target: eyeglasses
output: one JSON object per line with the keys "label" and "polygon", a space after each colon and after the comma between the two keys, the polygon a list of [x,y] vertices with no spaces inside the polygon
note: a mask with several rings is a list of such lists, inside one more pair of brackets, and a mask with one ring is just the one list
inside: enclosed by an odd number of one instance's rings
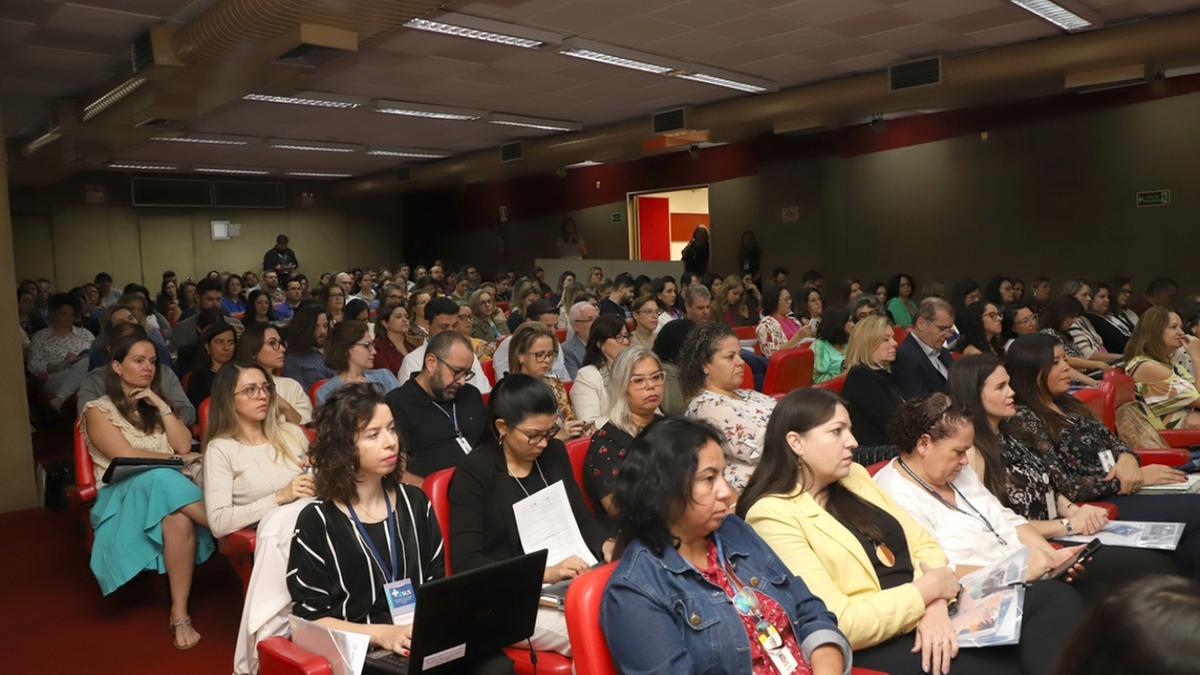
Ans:
{"label": "eyeglasses", "polygon": [[435,354],[435,358],[443,365],[451,371],[453,380],[465,382],[469,382],[475,375],[474,371],[470,366],[463,368],[457,368]]}
{"label": "eyeglasses", "polygon": [[536,360],[542,362],[547,362],[552,361],[556,354],[556,351],[552,350],[546,350],[548,351],[530,352],[529,355]]}
{"label": "eyeglasses", "polygon": [[635,387],[646,389],[665,383],[666,373],[660,370],[649,375],[631,376],[629,383]]}
{"label": "eyeglasses", "polygon": [[641,314],[647,316],[657,316],[662,314],[662,310],[655,308],[648,308],[646,309],[638,310],[634,313]]}
{"label": "eyeglasses", "polygon": [[249,399],[253,399],[257,398],[261,395],[269,397],[274,393],[275,389],[274,384],[269,382],[261,385],[248,385],[239,390],[235,391],[235,395],[240,395]]}
{"label": "eyeglasses", "polygon": [[623,333],[612,337],[611,339],[620,343],[626,344],[630,344],[630,337],[627,333]]}
{"label": "eyeglasses", "polygon": [[996,320],[1001,318],[1000,312],[991,311],[993,312],[987,312],[982,315],[983,318]]}
{"label": "eyeglasses", "polygon": [[286,349],[287,344],[285,340],[274,338],[266,340],[264,344],[272,349],[277,351],[281,350]]}
{"label": "eyeglasses", "polygon": [[598,318],[594,316],[587,318],[578,318],[573,320],[573,323],[582,324],[589,324],[594,322]]}
{"label": "eyeglasses", "polygon": [[544,442],[547,442],[559,432],[562,428],[557,424],[555,424],[543,432],[533,432],[527,431],[518,427],[513,427],[523,434],[531,445],[539,445]]}
{"label": "eyeglasses", "polygon": [[1034,314],[1020,319],[1016,319],[1014,323],[1022,325],[1028,325],[1036,323],[1038,319],[1038,314]]}

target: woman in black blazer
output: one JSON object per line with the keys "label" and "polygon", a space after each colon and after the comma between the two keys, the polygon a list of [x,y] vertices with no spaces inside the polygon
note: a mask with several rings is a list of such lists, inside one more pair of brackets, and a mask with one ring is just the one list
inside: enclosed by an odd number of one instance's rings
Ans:
{"label": "woman in black blazer", "polygon": [[890,368],[896,357],[896,345],[891,327],[883,317],[871,315],[856,324],[846,349],[846,362],[848,370],[842,393],[849,406],[853,433],[860,446],[855,453],[856,461],[866,465],[895,455],[894,451],[872,454],[871,449],[889,445],[887,426],[895,409],[903,401],[898,379]]}
{"label": "woman in black blazer", "polygon": [[[561,480],[582,538],[597,561],[609,559],[613,542],[607,540],[603,526],[585,506],[563,443],[554,437],[560,427],[557,403],[552,391],[542,380],[523,374],[510,374],[495,386],[490,397],[490,411],[498,441],[479,446],[466,457],[455,471],[449,490],[450,508],[451,570],[461,572],[524,554],[512,505]],[[533,649],[571,653],[562,611],[540,608],[532,643]],[[546,568],[543,581],[550,584],[576,577],[590,566],[578,556],[571,556]]]}

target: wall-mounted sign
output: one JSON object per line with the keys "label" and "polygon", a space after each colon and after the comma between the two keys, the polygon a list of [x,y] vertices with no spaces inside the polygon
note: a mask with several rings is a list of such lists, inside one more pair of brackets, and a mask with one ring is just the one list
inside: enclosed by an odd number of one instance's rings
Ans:
{"label": "wall-mounted sign", "polygon": [[622,213],[618,212],[614,212],[610,214],[610,221],[613,223],[619,223],[623,221],[623,217]]}
{"label": "wall-mounted sign", "polygon": [[1150,191],[1140,191],[1136,192],[1136,207],[1141,208],[1146,207],[1167,206],[1171,204],[1171,190],[1152,190]]}
{"label": "wall-mounted sign", "polygon": [[786,223],[795,223],[800,221],[799,206],[786,206],[781,209],[781,222]]}

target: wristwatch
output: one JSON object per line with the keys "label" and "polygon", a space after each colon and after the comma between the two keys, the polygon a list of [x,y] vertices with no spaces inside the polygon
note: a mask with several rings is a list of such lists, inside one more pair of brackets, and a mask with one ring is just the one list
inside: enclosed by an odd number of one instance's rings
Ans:
{"label": "wristwatch", "polygon": [[1073,534],[1073,527],[1071,521],[1067,518],[1061,518],[1060,522],[1066,530],[1066,534]]}

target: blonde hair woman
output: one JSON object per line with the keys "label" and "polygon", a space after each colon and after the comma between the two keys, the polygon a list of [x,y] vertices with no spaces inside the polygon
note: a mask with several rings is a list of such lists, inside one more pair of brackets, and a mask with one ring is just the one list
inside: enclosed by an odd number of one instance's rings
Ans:
{"label": "blonde hair woman", "polygon": [[271,509],[299,498],[314,496],[312,477],[303,472],[306,466],[307,440],[299,427],[285,421],[279,410],[274,383],[265,369],[256,363],[234,363],[224,365],[217,375],[212,392],[204,468],[205,507],[210,528],[217,538],[255,524]]}
{"label": "blonde hair woman", "polygon": [[896,354],[896,344],[892,328],[884,317],[873,314],[857,323],[845,350],[846,378],[841,396],[848,402],[855,436],[860,441],[859,462],[870,463],[862,449],[889,445],[887,426],[895,409],[903,401],[898,379],[890,370]]}
{"label": "blonde hair woman", "polygon": [[1135,381],[1137,399],[1148,419],[1158,429],[1185,428],[1200,428],[1200,393],[1191,371],[1173,363],[1173,354],[1182,349],[1190,356],[1193,363],[1200,363],[1200,339],[1186,333],[1179,314],[1166,308],[1154,307],[1145,312],[1134,329],[1125,350],[1125,370]]}
{"label": "blonde hair woman", "polygon": [[556,358],[559,347],[555,334],[547,327],[538,321],[527,321],[518,327],[509,343],[509,364],[511,373],[524,373],[541,379],[553,392],[559,409],[560,427],[558,438],[566,440],[580,436],[587,432],[589,425],[577,418],[564,385],[558,378],[549,372]]}
{"label": "blonde hair woman", "polygon": [[494,343],[509,334],[507,323],[502,310],[496,305],[494,293],[489,289],[481,288],[470,295],[469,305],[472,313],[472,320],[470,332],[470,337]]}

